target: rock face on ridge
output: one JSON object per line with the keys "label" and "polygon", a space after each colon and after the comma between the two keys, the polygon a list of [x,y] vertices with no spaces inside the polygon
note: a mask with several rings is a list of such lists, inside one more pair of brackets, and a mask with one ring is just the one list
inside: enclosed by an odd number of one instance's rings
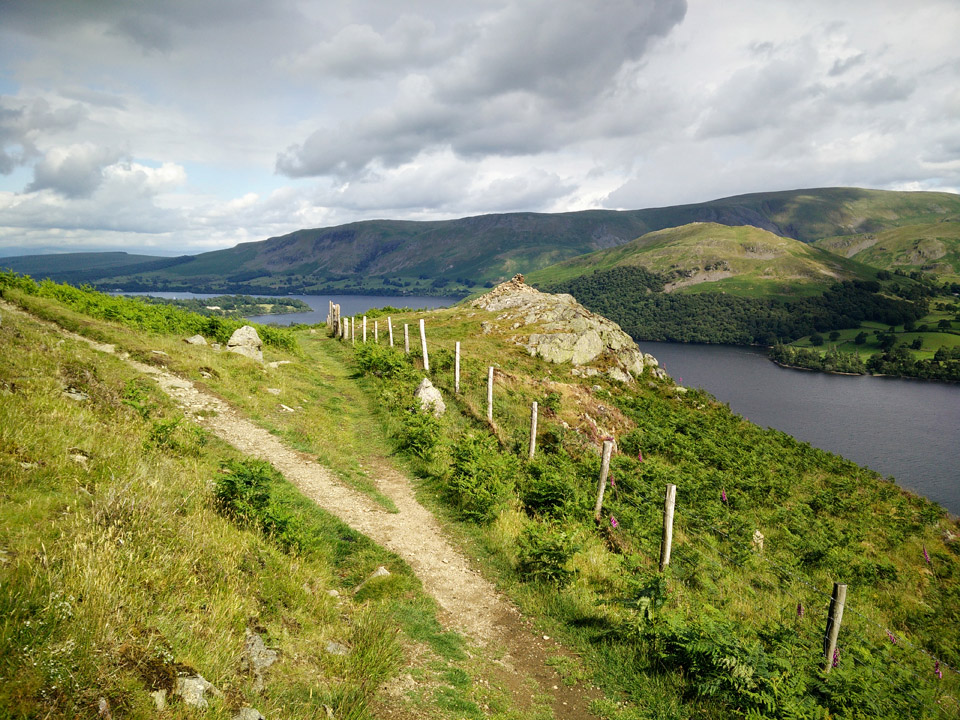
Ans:
{"label": "rock face on ridge", "polygon": [[[580,376],[591,376],[605,372],[609,377],[624,382],[629,382],[649,367],[659,376],[665,375],[653,356],[641,352],[635,342],[615,323],[584,308],[571,295],[543,293],[525,284],[522,275],[516,275],[513,279],[497,286],[471,303],[472,307],[500,313],[496,319],[515,331],[529,325],[535,331],[527,336],[516,340],[532,354],[556,364],[571,362],[574,366],[573,374]],[[601,368],[587,366],[592,363],[599,364]]]}

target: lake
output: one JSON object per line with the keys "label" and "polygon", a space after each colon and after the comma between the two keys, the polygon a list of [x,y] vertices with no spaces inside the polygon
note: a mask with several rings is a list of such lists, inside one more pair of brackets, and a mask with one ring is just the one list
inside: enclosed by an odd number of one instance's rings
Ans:
{"label": "lake", "polygon": [[689,387],[701,387],[759,426],[776,428],[810,444],[838,454],[896,480],[898,484],[938,502],[954,514],[960,514],[960,385],[898,378],[835,375],[783,368],[768,360],[764,350],[728,346],[641,342],[640,349],[655,356],[674,379]]}

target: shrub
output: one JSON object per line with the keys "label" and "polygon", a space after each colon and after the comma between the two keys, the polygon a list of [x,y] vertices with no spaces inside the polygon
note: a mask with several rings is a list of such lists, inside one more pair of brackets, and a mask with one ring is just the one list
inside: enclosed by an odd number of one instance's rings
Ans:
{"label": "shrub", "polygon": [[441,423],[431,412],[418,409],[411,409],[401,417],[401,424],[394,436],[398,442],[399,449],[408,451],[421,458],[428,461],[433,458],[440,443],[442,434]]}
{"label": "shrub", "polygon": [[574,573],[569,567],[570,561],[579,548],[571,536],[556,522],[542,523],[538,522],[530,525],[523,530],[518,541],[518,572],[526,579],[538,582],[548,582],[562,587],[570,581]]}
{"label": "shrub", "polygon": [[276,471],[266,462],[254,460],[230,461],[223,463],[222,468],[225,472],[216,482],[214,494],[216,507],[224,514],[238,521],[258,524],[267,509],[270,498],[270,485],[276,475]]}
{"label": "shrub", "polygon": [[400,350],[371,343],[359,345],[356,352],[357,363],[361,371],[367,374],[371,374],[381,378],[402,378],[412,376],[413,368]]}
{"label": "shrub", "polygon": [[527,468],[527,474],[520,486],[520,497],[526,509],[531,513],[557,516],[562,515],[570,504],[575,504],[578,494],[578,489],[573,479],[576,474],[576,470],[564,455],[552,455],[549,459],[541,457],[531,462]]}
{"label": "shrub", "polygon": [[495,440],[490,435],[470,433],[463,436],[457,441],[452,450],[453,456],[449,480],[449,491],[458,509],[464,517],[477,522],[488,522],[495,517],[500,507],[510,498],[515,486],[515,479],[519,473],[519,462],[515,456],[501,452]]}

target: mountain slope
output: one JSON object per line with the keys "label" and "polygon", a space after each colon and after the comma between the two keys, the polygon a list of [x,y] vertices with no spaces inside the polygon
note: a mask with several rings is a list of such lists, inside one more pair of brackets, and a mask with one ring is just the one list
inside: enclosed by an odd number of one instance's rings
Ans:
{"label": "mountain slope", "polygon": [[[960,216],[960,196],[946,193],[874,191],[851,188],[827,188],[743,195],[695,204],[627,211],[599,210],[552,214],[522,213],[488,215],[436,222],[373,220],[326,228],[300,230],[284,236],[190,257],[168,259],[169,265],[109,270],[94,278],[87,272],[81,279],[129,289],[174,289],[216,292],[273,293],[332,291],[374,291],[386,293],[465,292],[520,272],[527,273],[582,254],[621,245],[649,232],[701,221],[734,226],[748,225],[806,242],[825,237],[868,232]],[[33,269],[34,274],[42,277],[45,271]]]}
{"label": "mountain slope", "polygon": [[960,281],[960,218],[938,222],[914,224],[873,233],[867,233],[825,238],[816,242],[815,246],[836,254],[851,258],[877,268],[893,271],[899,269],[909,272],[916,271],[933,274],[952,281]]}
{"label": "mountain slope", "polygon": [[872,279],[875,273],[872,269],[795,240],[750,226],[733,227],[714,223],[693,223],[685,226],[652,232],[619,247],[587,254],[530,274],[528,278],[531,283],[547,285],[572,279],[594,271],[623,267],[640,267],[664,277],[664,292],[728,292],[735,295],[752,296],[797,295],[818,294],[839,280]]}

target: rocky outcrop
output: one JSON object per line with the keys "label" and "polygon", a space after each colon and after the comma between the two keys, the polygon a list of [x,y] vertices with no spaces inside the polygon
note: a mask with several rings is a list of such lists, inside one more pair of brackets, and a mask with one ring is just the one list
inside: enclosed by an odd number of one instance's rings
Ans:
{"label": "rocky outcrop", "polygon": [[[613,379],[628,382],[642,374],[645,368],[651,368],[658,376],[664,374],[658,368],[658,361],[651,355],[642,353],[634,341],[615,323],[584,308],[571,295],[543,293],[525,284],[521,274],[502,284],[470,303],[474,307],[498,313],[497,320],[501,328],[517,331],[529,326],[534,331],[527,335],[518,335],[516,341],[530,352],[550,362],[559,364],[568,362],[574,365],[574,375],[589,376],[604,373]],[[491,323],[484,332],[493,331]],[[592,364],[600,367],[584,367]]]}
{"label": "rocky outcrop", "polygon": [[257,333],[256,329],[249,325],[245,325],[235,331],[231,336],[227,344],[227,350],[239,354],[249,357],[259,362],[263,362],[262,349],[262,341]]}

